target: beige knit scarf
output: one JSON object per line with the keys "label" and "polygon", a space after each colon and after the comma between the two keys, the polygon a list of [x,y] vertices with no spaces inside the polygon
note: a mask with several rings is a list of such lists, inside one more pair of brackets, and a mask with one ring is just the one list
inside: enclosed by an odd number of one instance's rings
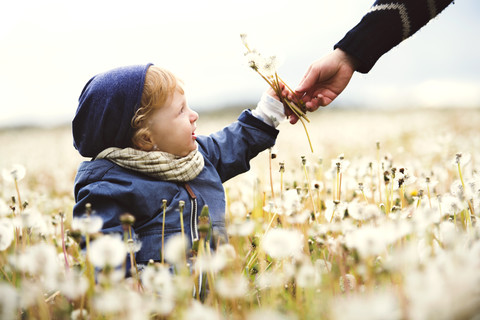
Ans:
{"label": "beige knit scarf", "polygon": [[107,159],[124,168],[140,172],[160,180],[183,182],[191,181],[200,174],[204,166],[204,160],[203,155],[197,149],[191,152],[186,157],[181,157],[168,153],[160,151],[152,151],[148,152],[130,148],[122,148],[110,147],[99,153],[95,159]]}

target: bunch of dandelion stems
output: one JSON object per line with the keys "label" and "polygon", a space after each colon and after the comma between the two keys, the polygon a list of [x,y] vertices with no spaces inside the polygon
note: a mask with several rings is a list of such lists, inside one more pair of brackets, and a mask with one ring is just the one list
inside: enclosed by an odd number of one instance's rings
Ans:
{"label": "bunch of dandelion stems", "polygon": [[[282,95],[282,89],[281,82],[290,92],[294,92],[278,75],[276,71],[274,76],[265,76],[258,68],[255,63],[250,67],[259,74],[270,86],[274,90],[276,95],[284,105],[288,107],[297,117],[301,122],[305,130],[311,151],[313,154],[313,149],[309,134],[304,121],[310,122],[304,111],[299,107],[292,101]],[[252,52],[246,43],[244,44],[250,54]],[[299,104],[304,107],[304,103],[299,99]]]}
{"label": "bunch of dandelion stems", "polygon": [[[474,209],[472,204],[470,200],[468,199],[466,200],[469,210],[470,210],[470,214],[467,209],[465,213],[466,226],[471,228],[472,226],[471,214],[472,215],[474,215]],[[457,161],[457,165],[459,174],[459,176],[462,186],[462,187],[465,192],[465,185],[462,173],[460,161]]]}

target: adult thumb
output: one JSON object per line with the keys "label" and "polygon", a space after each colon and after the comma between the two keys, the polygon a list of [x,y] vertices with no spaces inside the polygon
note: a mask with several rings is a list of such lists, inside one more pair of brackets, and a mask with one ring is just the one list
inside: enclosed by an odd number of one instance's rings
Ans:
{"label": "adult thumb", "polygon": [[300,83],[298,85],[295,89],[295,92],[299,93],[303,93],[309,90],[314,83],[314,81],[310,76],[310,69],[304,76]]}

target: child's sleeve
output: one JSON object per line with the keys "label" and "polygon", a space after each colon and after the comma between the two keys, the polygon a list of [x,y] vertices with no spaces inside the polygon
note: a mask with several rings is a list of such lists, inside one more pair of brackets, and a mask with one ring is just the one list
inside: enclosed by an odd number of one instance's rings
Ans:
{"label": "child's sleeve", "polygon": [[102,233],[124,233],[119,219],[121,215],[127,212],[130,212],[128,208],[121,203],[123,202],[117,199],[126,199],[129,196],[126,192],[124,195],[120,194],[111,194],[111,188],[108,182],[101,181],[99,182],[93,183],[82,188],[77,195],[77,202],[74,208],[74,216],[80,217],[84,212],[87,203],[91,205],[94,214],[100,217],[103,220]]}
{"label": "child's sleeve", "polygon": [[282,103],[265,92],[262,96],[260,101],[258,103],[256,108],[252,112],[253,115],[269,125],[276,128],[282,121],[286,119],[283,103]]}
{"label": "child's sleeve", "polygon": [[250,166],[249,162],[262,151],[273,146],[279,131],[259,118],[254,116],[250,110],[244,110],[237,121],[233,123],[221,130],[208,136],[199,136],[197,140],[199,148],[204,156],[205,160],[210,162],[215,168],[220,177],[221,181],[224,182],[233,177],[249,170]]}

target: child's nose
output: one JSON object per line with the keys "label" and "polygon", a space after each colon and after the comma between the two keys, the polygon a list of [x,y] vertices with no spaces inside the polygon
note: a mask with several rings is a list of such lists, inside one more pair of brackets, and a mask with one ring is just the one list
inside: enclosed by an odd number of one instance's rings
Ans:
{"label": "child's nose", "polygon": [[191,109],[191,113],[190,118],[192,123],[193,122],[197,121],[199,117],[198,113],[192,110]]}

